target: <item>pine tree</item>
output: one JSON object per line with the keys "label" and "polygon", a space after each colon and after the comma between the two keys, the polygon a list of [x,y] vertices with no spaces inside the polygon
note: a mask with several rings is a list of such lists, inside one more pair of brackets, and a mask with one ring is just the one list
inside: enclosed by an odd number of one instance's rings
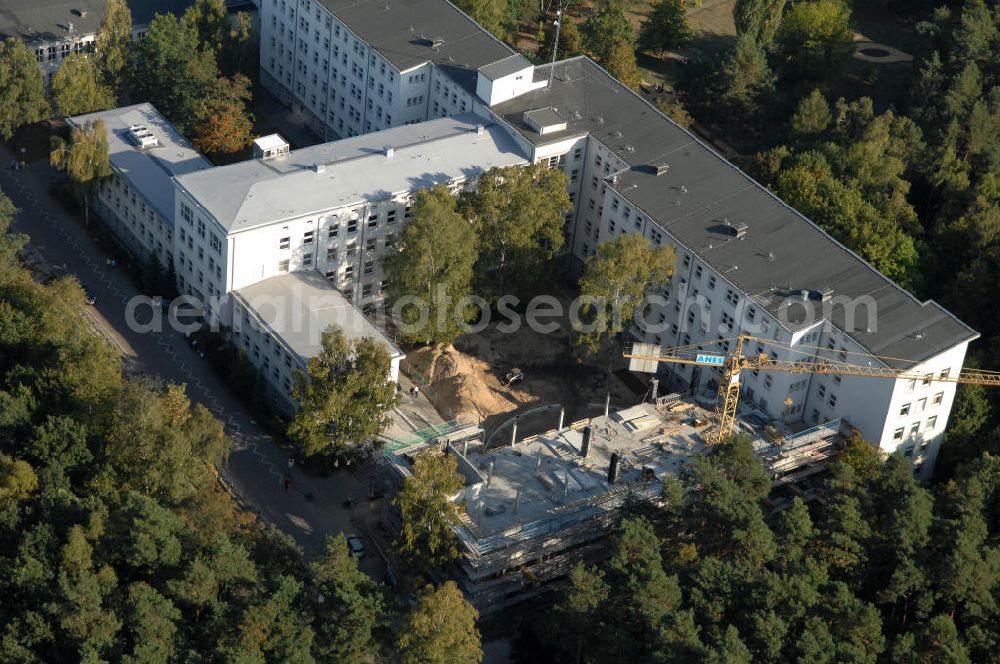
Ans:
{"label": "pine tree", "polygon": [[686,9],[684,0],[655,0],[651,6],[651,10],[644,18],[641,24],[638,40],[639,48],[657,52],[662,59],[664,52],[678,49],[690,43],[693,38],[693,32],[687,21]]}
{"label": "pine tree", "polygon": [[740,112],[752,115],[759,110],[760,103],[774,87],[775,77],[769,68],[765,52],[759,43],[743,34],[737,40],[733,48],[722,61],[721,66],[715,76],[720,99],[731,108]]}
{"label": "pine tree", "polygon": [[800,101],[791,121],[791,130],[797,135],[804,137],[814,137],[822,133],[829,127],[832,117],[829,106],[825,97],[819,89],[815,89]]}
{"label": "pine tree", "polygon": [[733,15],[738,37],[748,37],[765,49],[772,43],[780,25],[785,6],[787,0],[737,0],[733,8]]}

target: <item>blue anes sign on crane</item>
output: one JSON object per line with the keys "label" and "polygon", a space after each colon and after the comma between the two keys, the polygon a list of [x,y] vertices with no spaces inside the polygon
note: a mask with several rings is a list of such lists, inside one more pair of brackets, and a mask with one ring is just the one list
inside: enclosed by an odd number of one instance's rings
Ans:
{"label": "blue anes sign on crane", "polygon": [[696,354],[696,362],[699,364],[705,364],[717,366],[722,366],[725,362],[725,357],[721,355],[703,354]]}

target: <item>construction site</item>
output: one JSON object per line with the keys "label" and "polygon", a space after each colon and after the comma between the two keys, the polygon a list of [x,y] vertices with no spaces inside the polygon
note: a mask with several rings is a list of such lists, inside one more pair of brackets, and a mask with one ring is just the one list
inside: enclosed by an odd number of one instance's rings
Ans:
{"label": "construction site", "polygon": [[[718,428],[713,411],[675,393],[627,408],[571,422],[565,421],[565,409],[551,414],[553,429],[519,439],[516,423],[502,441],[487,439],[478,423],[455,421],[384,450],[395,481],[401,483],[410,473],[414,459],[425,454],[453,454],[466,484],[452,499],[460,518],[454,527],[462,554],[449,570],[480,614],[487,615],[542,594],[576,562],[596,562],[608,556],[607,537],[617,527],[619,508],[627,497],[656,502],[660,497],[663,478],[679,476],[714,441]],[[811,498],[813,476],[822,471],[852,427],[840,419],[797,432],[762,417],[753,407],[741,407],[734,429],[748,436],[773,479],[772,508],[777,509],[793,495]],[[386,514],[386,523],[398,523],[398,515]]]}
{"label": "construction site", "polygon": [[[609,376],[606,355],[583,361],[574,352],[570,322],[566,313],[570,308],[570,298],[564,294],[550,295],[561,303],[562,315],[546,317],[559,325],[555,330],[542,332],[524,324],[514,331],[502,330],[495,323],[476,333],[461,335],[453,345],[409,347],[400,369],[428,395],[445,420],[463,419],[480,423],[489,434],[516,414],[548,405],[563,405],[568,418],[577,419],[602,411],[609,392],[612,404],[628,405],[640,399],[648,385],[625,369],[625,362],[615,355],[614,369]],[[522,431],[530,427],[536,432],[551,426],[546,424],[536,429],[529,416],[522,419]]]}

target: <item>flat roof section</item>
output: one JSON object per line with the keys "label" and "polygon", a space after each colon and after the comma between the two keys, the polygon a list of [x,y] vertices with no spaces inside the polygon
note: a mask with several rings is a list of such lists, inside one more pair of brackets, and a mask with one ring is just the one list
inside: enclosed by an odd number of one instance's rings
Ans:
{"label": "flat roof section", "polygon": [[322,333],[332,325],[338,326],[349,340],[372,338],[386,345],[392,358],[403,358],[403,353],[331,284],[317,272],[309,270],[292,272],[267,279],[234,291],[239,301],[254,314],[297,355],[303,366],[321,350]]}
{"label": "flat roof section", "polygon": [[[285,156],[264,160],[251,160],[177,178],[177,183],[229,232],[242,231],[282,220],[304,216],[355,204],[388,199],[392,195],[462,178],[476,177],[490,168],[524,164],[528,159],[506,130],[494,124],[484,126],[481,118],[467,114],[399,127],[293,151]],[[392,156],[386,154],[386,147],[392,147]]]}
{"label": "flat roof section", "polygon": [[[817,292],[830,287],[833,296],[858,304],[853,328],[848,324],[846,307],[834,306],[829,320],[873,354],[910,360],[889,362],[894,368],[908,368],[958,344],[978,339],[978,334],[934,301],[921,302],[752,179],[689,131],[675,124],[589,59],[582,56],[535,68],[535,81],[553,78],[551,87],[538,89],[492,107],[492,111],[533,145],[542,145],[589,134],[632,167],[609,179],[617,193],[655,221],[761,307],[775,314],[784,306],[791,315],[785,327],[794,331],[804,324],[793,316],[804,309],[788,304],[804,290]],[[526,112],[551,107],[567,120],[564,130],[541,133],[525,118]],[[875,317],[868,321],[866,302],[874,302]],[[738,239],[732,229],[741,224],[748,226]]]}
{"label": "flat roof section", "polygon": [[253,143],[256,147],[262,150],[269,150],[279,148],[288,145],[287,141],[278,134],[270,134],[254,139]]}
{"label": "flat roof section", "polygon": [[356,34],[369,43],[401,72],[426,62],[447,64],[473,70],[515,55],[515,51],[494,37],[456,7],[445,0],[318,0]]}
{"label": "flat roof section", "polygon": [[[136,105],[92,113],[67,119],[71,125],[82,126],[89,122],[103,119],[107,131],[109,148],[109,159],[114,169],[129,180],[138,191],[153,205],[154,209],[170,223],[174,217],[174,186],[171,177],[210,170],[214,166],[204,157],[148,102]],[[135,125],[145,126],[157,141],[157,146],[141,149],[131,137],[129,128]]]}
{"label": "flat roof section", "polygon": [[489,80],[493,81],[526,69],[532,66],[530,62],[523,55],[516,53],[503,59],[486,65],[479,68],[479,71]]}

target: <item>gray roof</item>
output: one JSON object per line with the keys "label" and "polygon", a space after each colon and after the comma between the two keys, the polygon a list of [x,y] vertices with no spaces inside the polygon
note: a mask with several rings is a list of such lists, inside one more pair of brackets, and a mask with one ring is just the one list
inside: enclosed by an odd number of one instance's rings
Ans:
{"label": "gray roof", "polygon": [[[428,61],[456,66],[473,70],[513,55],[515,51],[492,36],[469,17],[445,0],[320,0],[322,4],[341,20],[358,36],[367,41],[399,70],[403,71]],[[435,48],[432,43],[438,38],[444,43]]]}
{"label": "gray roof", "polygon": [[[173,126],[149,102],[137,105],[98,112],[68,119],[70,123],[79,126],[99,119],[104,121],[108,135],[110,161],[115,170],[127,178],[166,220],[171,221],[174,217],[174,188],[171,177],[211,169],[213,165],[188,143]],[[132,125],[144,125],[156,136],[159,146],[140,150],[130,139],[128,129]]]}
{"label": "gray roof", "polygon": [[[45,41],[56,41],[68,38],[71,34],[84,35],[95,33],[102,19],[104,12],[104,0],[0,0],[0,38],[18,37],[27,43],[38,40]],[[73,32],[68,31],[70,22],[73,26]]]}
{"label": "gray roof", "polygon": [[310,270],[292,272],[272,277],[235,291],[235,295],[267,325],[296,354],[303,365],[321,350],[322,333],[332,324],[340,327],[348,339],[372,338],[386,344],[392,357],[403,357],[402,352],[332,285],[316,271]]}
{"label": "gray roof", "polygon": [[[496,125],[486,126],[480,135],[477,130],[484,120],[468,114],[399,127],[293,151],[286,156],[263,160],[250,160],[176,178],[178,184],[228,231],[236,232],[279,221],[369,201],[384,200],[392,195],[460,178],[474,177],[490,168],[522,164],[526,157],[506,130]],[[393,157],[385,156],[385,146],[393,147]],[[317,173],[316,164],[323,166]]]}
{"label": "gray roof", "polygon": [[491,81],[510,75],[523,70],[531,66],[531,63],[522,55],[518,53],[509,56],[501,60],[480,67],[479,71]]}
{"label": "gray roof", "polygon": [[127,4],[131,12],[134,25],[148,25],[151,21],[155,14],[162,14],[171,13],[179,17],[183,15],[187,8],[193,5],[196,0],[127,0]]}
{"label": "gray roof", "polygon": [[[852,331],[844,322],[844,307],[835,307],[830,320],[873,354],[910,360],[893,364],[902,369],[979,335],[933,301],[920,302],[745,174],[686,129],[681,128],[586,57],[579,57],[556,63],[551,89],[539,89],[493,107],[495,113],[536,146],[588,133],[612,150],[632,168],[618,175],[613,187],[742,291],[773,313],[802,290],[833,289],[834,297],[873,298],[877,306],[877,320],[866,321],[863,312]],[[539,135],[522,121],[523,111],[553,107],[568,121],[566,130]],[[744,239],[736,240],[725,221],[750,227]],[[535,80],[547,79],[551,64],[535,68]],[[667,173],[657,176],[655,164],[669,164]],[[802,322],[793,320],[787,327],[795,330]],[[800,312],[802,307],[791,307],[790,313]]]}

